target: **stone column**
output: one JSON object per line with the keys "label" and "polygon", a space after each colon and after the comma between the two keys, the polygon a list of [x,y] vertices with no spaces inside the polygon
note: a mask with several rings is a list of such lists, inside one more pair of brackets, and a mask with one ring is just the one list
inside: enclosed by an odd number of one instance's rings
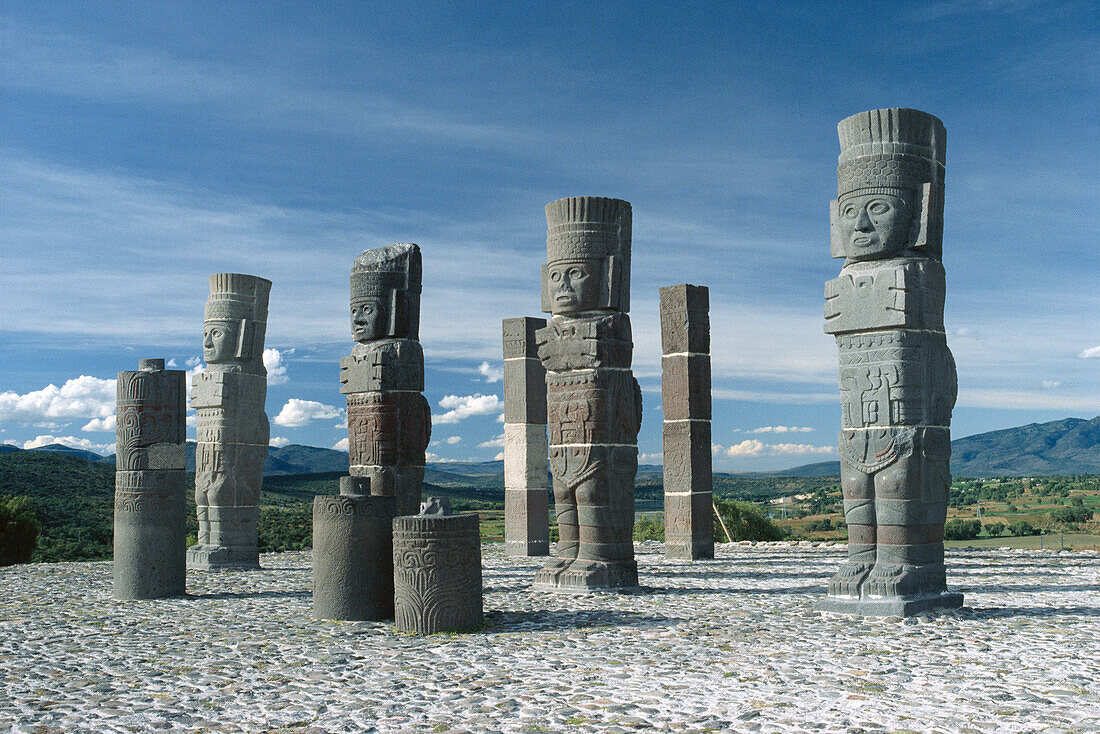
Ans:
{"label": "stone column", "polygon": [[504,400],[505,553],[511,556],[544,556],[549,554],[548,493],[548,442],[546,430],[546,372],[537,356],[536,331],[546,326],[546,319],[522,317],[503,320],[503,344],[504,366],[503,378]]}
{"label": "stone column", "polygon": [[714,557],[712,494],[710,331],[709,326],[709,292],[706,287],[685,284],[659,288],[662,343],[662,396],[663,422],[665,551],[668,558],[692,560]]}
{"label": "stone column", "polygon": [[430,409],[422,394],[424,382],[423,354],[418,338],[421,256],[415,244],[398,244],[362,252],[354,263],[351,274],[351,327],[357,346],[340,363],[341,392],[348,397],[349,475],[340,479],[340,496],[315,498],[313,535],[314,613],[318,618],[379,620],[393,617],[393,579],[391,562],[392,518],[402,514],[415,514],[419,509],[426,449],[430,435]]}
{"label": "stone column", "polygon": [[535,575],[535,588],[581,592],[600,589],[623,589],[637,587],[637,568],[633,553],[634,481],[637,469],[637,436],[641,421],[641,393],[630,369],[633,347],[629,316],[629,274],[632,209],[627,201],[598,197],[573,197],[546,205],[548,263],[543,267],[543,311],[553,314],[546,328],[537,331],[538,354],[547,371],[547,408],[549,435],[549,457],[559,532],[558,555]]}
{"label": "stone column", "polygon": [[164,370],[164,359],[141,359],[138,371],[118,372],[116,423],[116,484],[114,502],[113,596],[120,599],[148,599],[185,595],[186,514],[185,501],[185,387],[183,370]]}
{"label": "stone column", "polygon": [[429,498],[420,514],[395,518],[393,524],[394,601],[396,626],[400,631],[418,634],[473,630],[481,626],[483,619],[479,516],[475,514],[453,514],[446,499]]}
{"label": "stone column", "polygon": [[205,308],[203,351],[206,369],[192,378],[191,406],[198,412],[196,459],[196,508],[198,519],[198,542],[187,551],[187,564],[192,570],[259,569],[257,534],[259,500],[270,433],[265,408],[267,384],[263,353],[271,281],[256,276],[232,273],[210,275],[211,294]]}
{"label": "stone column", "polygon": [[942,540],[950,481],[950,419],[957,392],[955,365],[946,343],[943,316],[946,277],[941,263],[945,149],[946,135],[942,122],[930,114],[911,109],[882,109],[858,114],[839,122],[838,198],[832,202],[832,256],[845,259],[840,275],[825,286],[825,332],[835,335],[839,352],[842,425],[839,437],[842,488],[849,539],[847,561],[830,582],[820,609],[868,615],[908,616],[926,609],[960,607],[963,595],[947,591]]}

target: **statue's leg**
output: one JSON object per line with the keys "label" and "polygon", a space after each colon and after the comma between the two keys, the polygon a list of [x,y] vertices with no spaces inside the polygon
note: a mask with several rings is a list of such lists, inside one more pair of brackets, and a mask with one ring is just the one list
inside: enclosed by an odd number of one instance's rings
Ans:
{"label": "statue's leg", "polygon": [[879,472],[876,490],[876,513],[878,520],[878,547],[875,567],[868,580],[868,593],[876,596],[903,597],[938,593],[946,589],[943,559],[943,530],[950,479],[949,464],[950,443],[947,428],[923,428],[916,433],[912,454]]}
{"label": "statue's leg", "polygon": [[553,481],[553,490],[555,502],[555,513],[559,536],[557,548],[557,558],[549,561],[546,565],[546,569],[565,569],[577,557],[579,543],[578,510],[575,491],[563,481],[554,476]]}
{"label": "statue's leg", "polygon": [[198,523],[197,545],[202,546],[210,544],[210,525],[208,513],[207,482],[207,478],[200,474],[196,480],[196,511]]}
{"label": "statue's leg", "polygon": [[829,582],[828,595],[833,596],[859,597],[862,585],[874,565],[876,550],[876,526],[874,492],[874,477],[861,471],[842,456],[841,461],[841,482],[845,519],[848,535],[848,559]]}

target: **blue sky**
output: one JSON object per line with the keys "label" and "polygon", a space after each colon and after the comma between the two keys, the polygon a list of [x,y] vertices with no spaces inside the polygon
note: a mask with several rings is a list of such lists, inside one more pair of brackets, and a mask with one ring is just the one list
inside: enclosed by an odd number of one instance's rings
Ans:
{"label": "blue sky", "polygon": [[345,436],[336,364],[351,348],[347,299],[349,268],[359,251],[401,241],[417,242],[425,253],[422,329],[429,399],[437,416],[431,458],[489,460],[500,451],[500,319],[538,313],[538,269],[545,256],[544,203],[562,196],[592,194],[627,198],[634,206],[632,314],[636,372],[644,391],[643,462],[660,462],[658,286],[683,282],[710,286],[712,307],[715,467],[726,471],[778,468],[833,458],[838,418],[835,347],[822,330],[822,287],[841,267],[829,258],[827,201],[835,194],[836,122],[855,111],[888,106],[916,107],[937,114],[948,128],[944,261],[949,277],[946,321],[961,380],[954,435],[1100,412],[1100,207],[1097,84],[1100,14],[1097,3],[991,2],[764,4],[577,3],[469,5],[445,3],[160,3],[0,4],[3,130],[0,149],[0,440],[26,446],[57,440],[106,452],[112,443],[113,376],[143,357],[164,356],[186,370],[201,356],[202,311],[210,272],[250,272],[273,280],[267,345],[272,374],[267,407],[276,441],[333,447]]}

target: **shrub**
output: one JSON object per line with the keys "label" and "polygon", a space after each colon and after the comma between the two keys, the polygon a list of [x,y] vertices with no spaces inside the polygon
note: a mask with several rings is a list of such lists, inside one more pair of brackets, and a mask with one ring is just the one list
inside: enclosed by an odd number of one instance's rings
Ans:
{"label": "shrub", "polygon": [[1069,498],[1071,506],[1081,508],[1079,507],[1084,507],[1084,499],[1080,496],[1074,496]]}
{"label": "shrub", "polygon": [[29,498],[21,496],[14,497],[0,497],[0,567],[29,561],[38,544],[40,526]]}
{"label": "shrub", "polygon": [[[759,508],[753,504],[724,498],[714,497],[714,503],[729,532],[731,541],[770,541],[783,539],[785,532],[764,516]],[[725,534],[718,519],[714,517],[714,531],[716,540],[724,538]]]}
{"label": "shrub", "polygon": [[1028,536],[1036,534],[1036,529],[1029,523],[1025,521],[1016,521],[1009,526],[1009,533],[1014,536]]}
{"label": "shrub", "polygon": [[945,523],[944,534],[945,540],[969,540],[977,537],[981,530],[982,526],[981,522],[977,520],[963,520],[955,519]]}
{"label": "shrub", "polygon": [[1087,522],[1092,519],[1093,513],[1092,511],[1082,507],[1062,507],[1051,510],[1050,517],[1053,522],[1066,523],[1082,523]]}
{"label": "shrub", "polygon": [[633,539],[637,541],[655,540],[664,542],[665,536],[665,526],[663,520],[653,516],[645,515],[636,520],[633,533]]}
{"label": "shrub", "polygon": [[825,519],[815,520],[803,525],[801,529],[805,532],[824,532],[831,531],[835,529],[831,519],[829,518],[823,518]]}
{"label": "shrub", "polygon": [[1006,528],[1005,524],[997,522],[998,523],[992,523],[984,524],[983,527],[990,537],[996,537],[1001,535]]}

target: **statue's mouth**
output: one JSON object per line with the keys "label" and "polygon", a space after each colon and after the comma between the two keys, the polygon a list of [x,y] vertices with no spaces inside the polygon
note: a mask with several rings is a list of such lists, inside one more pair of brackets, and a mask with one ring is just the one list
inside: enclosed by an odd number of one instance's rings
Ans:
{"label": "statue's mouth", "polygon": [[853,244],[860,246],[865,246],[869,245],[873,243],[873,238],[869,236],[864,235],[860,235],[853,238]]}

